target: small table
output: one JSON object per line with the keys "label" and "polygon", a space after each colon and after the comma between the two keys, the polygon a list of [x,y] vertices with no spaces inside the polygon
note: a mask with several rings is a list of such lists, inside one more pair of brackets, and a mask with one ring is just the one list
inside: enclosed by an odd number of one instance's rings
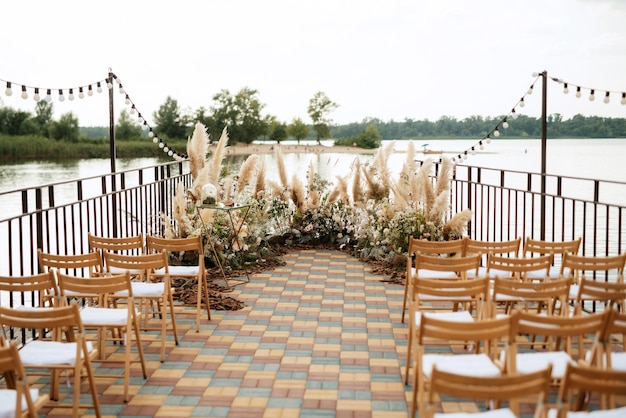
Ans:
{"label": "small table", "polygon": [[[216,263],[222,274],[227,290],[232,291],[232,289],[228,282],[220,256],[212,242],[211,237],[213,229],[213,225],[206,225],[201,215],[200,211],[205,209],[225,212],[228,216],[233,233],[227,241],[228,246],[232,249],[234,243],[247,219],[252,204],[247,204],[245,205],[224,206],[216,205],[196,205],[196,211],[203,226],[207,233],[207,240],[215,259]],[[244,269],[245,275],[247,280],[241,280],[245,283],[250,281],[249,273],[245,265],[244,255],[242,250],[240,250],[240,258]],[[241,221],[236,225],[233,216],[233,212],[237,210],[241,211]]]}

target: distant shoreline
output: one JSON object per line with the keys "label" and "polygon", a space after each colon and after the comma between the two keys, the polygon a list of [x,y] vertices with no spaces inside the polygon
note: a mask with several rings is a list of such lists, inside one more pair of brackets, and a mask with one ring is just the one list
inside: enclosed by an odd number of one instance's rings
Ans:
{"label": "distant shoreline", "polygon": [[247,144],[240,143],[226,147],[225,154],[230,155],[270,154],[276,152],[276,147],[280,147],[282,154],[292,153],[321,154],[337,153],[348,154],[374,155],[379,149],[367,149],[355,147],[343,146],[333,146],[294,144],[285,145],[267,144]]}

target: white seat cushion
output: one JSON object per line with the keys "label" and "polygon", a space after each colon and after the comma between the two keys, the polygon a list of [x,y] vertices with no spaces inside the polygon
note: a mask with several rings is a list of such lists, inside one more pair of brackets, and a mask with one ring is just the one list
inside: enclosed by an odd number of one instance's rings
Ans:
{"label": "white seat cushion", "polygon": [[612,352],[611,355],[611,368],[615,370],[622,371],[626,371],[626,352]]}
{"label": "white seat cushion", "polygon": [[[430,270],[424,269],[420,269],[418,273],[420,278],[449,278],[453,279],[459,277],[455,272]],[[416,278],[416,272],[415,268],[412,268],[412,276]]]}
{"label": "white seat cushion", "polygon": [[475,321],[471,314],[467,311],[443,312],[419,312],[415,312],[415,325],[418,326],[420,325],[422,315],[430,317],[434,317],[438,319],[453,321],[466,322],[470,322]]}
{"label": "white seat cushion", "polygon": [[[131,282],[131,286],[134,297],[157,297],[163,295],[165,288],[164,283],[160,282],[155,283],[135,282]],[[115,296],[124,296],[128,294],[128,291],[115,292]]]}
{"label": "white seat cushion", "polygon": [[[76,343],[70,342],[65,343],[53,341],[44,341],[36,340],[26,344],[19,352],[22,363],[26,366],[39,366],[48,364],[61,365],[74,365],[76,358]],[[90,353],[93,349],[92,344],[88,340],[87,348]]]}
{"label": "white seat cushion", "polygon": [[422,356],[422,372],[430,379],[434,365],[440,370],[452,373],[481,377],[495,377],[501,375],[501,371],[485,353],[479,354],[458,354],[454,355],[426,354]]}
{"label": "white seat cushion", "polygon": [[[557,279],[561,277],[560,266],[551,266],[548,273],[548,278]],[[527,273],[527,278],[537,279],[538,278],[546,278],[546,274],[544,269],[537,271],[531,271]],[[563,277],[567,277],[569,269],[565,269]]]}
{"label": "white seat cushion", "polygon": [[[10,389],[0,389],[0,418],[13,418],[17,416],[15,413],[16,395],[17,391]],[[39,390],[35,388],[30,388],[29,390],[32,400],[36,401],[39,396]],[[22,400],[21,405],[22,411],[26,411],[28,407],[24,396],[22,396]]]}
{"label": "white seat cushion", "polygon": [[81,320],[84,326],[118,325],[123,326],[127,323],[128,310],[120,308],[106,308],[84,307],[80,312]]}
{"label": "white seat cushion", "polygon": [[[168,266],[170,276],[178,276],[176,275],[185,276],[193,276],[199,274],[199,266],[180,266]],[[155,273],[160,274],[164,274],[166,268],[156,269]]]}
{"label": "white seat cushion", "polygon": [[[607,410],[583,411],[572,412],[574,411],[568,411],[565,418],[621,418],[626,417],[626,406]],[[548,418],[557,418],[557,409],[550,409],[548,412]]]}
{"label": "white seat cushion", "polygon": [[565,373],[568,364],[575,364],[570,355],[563,351],[551,351],[547,352],[517,353],[516,360],[517,371],[520,373],[525,374],[538,371],[544,369],[550,364],[552,365],[552,378],[559,379],[563,377]]}
{"label": "white seat cushion", "polygon": [[509,408],[501,408],[499,409],[489,410],[481,412],[465,412],[443,413],[435,413],[433,418],[518,418]]}

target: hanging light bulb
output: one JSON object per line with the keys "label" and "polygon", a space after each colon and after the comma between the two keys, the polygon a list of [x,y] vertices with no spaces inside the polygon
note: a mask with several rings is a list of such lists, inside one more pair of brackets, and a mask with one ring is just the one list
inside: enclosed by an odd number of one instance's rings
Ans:
{"label": "hanging light bulb", "polygon": [[156,136],[154,136],[153,140],[153,144],[154,142],[155,144],[159,142],[159,138]]}
{"label": "hanging light bulb", "polygon": [[576,95],[577,98],[580,98],[581,96],[581,87],[579,86],[577,86]]}
{"label": "hanging light bulb", "polygon": [[488,134],[486,138],[486,142],[488,145],[491,141],[491,139],[489,135]]}
{"label": "hanging light bulb", "polygon": [[505,130],[506,129],[509,127],[509,124],[505,118],[502,124],[502,126]]}
{"label": "hanging light bulb", "polygon": [[109,90],[113,88],[113,86],[112,82],[110,78],[107,78],[106,81],[106,85]]}
{"label": "hanging light bulb", "polygon": [[484,149],[484,145],[482,141],[479,141],[479,149],[482,150]]}
{"label": "hanging light bulb", "polygon": [[604,103],[607,104],[610,102],[610,94],[608,90],[605,94],[605,96],[603,100]]}
{"label": "hanging light bulb", "polygon": [[519,106],[522,107],[526,106],[525,105],[525,102],[523,96],[520,100]]}
{"label": "hanging light bulb", "polygon": [[623,92],[622,94],[622,98],[620,103],[623,105],[626,105],[626,92]]}
{"label": "hanging light bulb", "polygon": [[471,152],[472,155],[475,155],[476,153],[475,147],[472,147],[470,152]]}
{"label": "hanging light bulb", "polygon": [[145,122],[142,124],[142,130],[144,130],[148,129],[148,125],[147,122],[143,121]]}
{"label": "hanging light bulb", "polygon": [[130,99],[128,95],[126,95],[125,99],[125,103],[126,105],[130,104]]}
{"label": "hanging light bulb", "polygon": [[75,100],[74,99],[73,89],[69,89],[68,99],[71,101]]}
{"label": "hanging light bulb", "polygon": [[47,89],[45,99],[47,102],[51,102],[52,100],[51,93],[51,89]]}
{"label": "hanging light bulb", "polygon": [[58,90],[59,94],[59,101],[62,102],[66,99],[65,98],[63,94],[63,90],[61,89]]}
{"label": "hanging light bulb", "polygon": [[511,117],[512,119],[516,119],[518,115],[517,114],[515,109],[512,109],[511,113]]}
{"label": "hanging light bulb", "polygon": [[527,93],[529,95],[531,95],[532,94],[534,89],[534,85],[531,85],[528,90]]}
{"label": "hanging light bulb", "polygon": [[35,88],[34,91],[33,100],[37,102],[40,100],[39,89],[40,88]]}
{"label": "hanging light bulb", "polygon": [[166,145],[162,142],[159,143],[159,148],[162,148]]}
{"label": "hanging light bulb", "polygon": [[26,88],[27,87],[23,85],[21,90],[22,90],[21,94],[21,98],[23,99],[27,99],[28,98],[28,94]]}
{"label": "hanging light bulb", "polygon": [[88,96],[92,96],[93,94],[93,90],[92,85],[89,85],[88,88]]}
{"label": "hanging light bulb", "polygon": [[493,132],[494,137],[499,137],[500,135],[500,133],[497,127],[496,127]]}
{"label": "hanging light bulb", "polygon": [[102,89],[101,82],[97,82],[97,92],[100,93],[102,92]]}
{"label": "hanging light bulb", "polygon": [[174,154],[172,150],[171,149],[168,153],[168,157],[169,155],[170,157],[174,155],[172,154]]}
{"label": "hanging light bulb", "polygon": [[6,96],[10,96],[12,95],[11,82],[6,81],[6,88],[5,92]]}
{"label": "hanging light bulb", "polygon": [[163,150],[166,154],[169,150],[168,146],[164,146]]}
{"label": "hanging light bulb", "polygon": [[133,104],[130,110],[130,114],[133,115],[135,112],[135,105]]}
{"label": "hanging light bulb", "polygon": [[566,94],[570,93],[569,92],[568,83],[564,83],[563,93]]}
{"label": "hanging light bulb", "polygon": [[148,134],[148,135],[150,138],[154,137],[154,132],[152,130],[151,128]]}
{"label": "hanging light bulb", "polygon": [[125,94],[125,91],[121,83],[119,85],[119,93],[121,94]]}
{"label": "hanging light bulb", "polygon": [[590,92],[589,99],[589,101],[594,101],[595,99],[595,90],[592,89]]}
{"label": "hanging light bulb", "polygon": [[79,92],[78,96],[81,100],[82,99],[84,98],[84,94],[83,87],[79,87]]}

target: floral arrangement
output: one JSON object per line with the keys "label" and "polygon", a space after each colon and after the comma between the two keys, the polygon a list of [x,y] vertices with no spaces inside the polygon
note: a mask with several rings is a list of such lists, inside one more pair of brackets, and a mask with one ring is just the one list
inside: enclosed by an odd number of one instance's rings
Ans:
{"label": "floral arrangement", "polygon": [[[457,239],[465,233],[471,213],[470,209],[452,215],[449,208],[450,188],[453,164],[449,159],[443,159],[438,175],[433,174],[434,164],[429,158],[418,167],[413,142],[409,144],[406,159],[397,179],[393,179],[386,162],[393,149],[393,143],[379,149],[372,162],[364,164],[355,158],[349,175],[337,178],[336,185],[322,179],[316,172],[313,163],[309,165],[305,182],[296,173],[289,179],[279,146],[275,147],[279,178],[279,183],[265,178],[265,165],[257,155],[250,155],[238,169],[230,171],[222,164],[229,135],[224,129],[215,149],[209,158],[209,137],[204,126],[198,122],[187,146],[193,183],[188,187],[180,183],[175,194],[173,218],[161,215],[167,237],[183,237],[191,235],[201,235],[212,244],[221,259],[214,261],[234,270],[242,268],[241,259],[248,264],[271,256],[278,245],[287,247],[295,245],[322,245],[350,251],[364,261],[373,260],[391,263],[406,256],[409,236],[432,240]],[[207,199],[207,188],[218,206],[249,205],[244,222],[243,211],[236,210],[227,215],[224,211],[196,210]],[[206,252],[205,256],[210,259],[216,256],[213,252]],[[211,225],[211,233],[207,234],[205,225]]]}

